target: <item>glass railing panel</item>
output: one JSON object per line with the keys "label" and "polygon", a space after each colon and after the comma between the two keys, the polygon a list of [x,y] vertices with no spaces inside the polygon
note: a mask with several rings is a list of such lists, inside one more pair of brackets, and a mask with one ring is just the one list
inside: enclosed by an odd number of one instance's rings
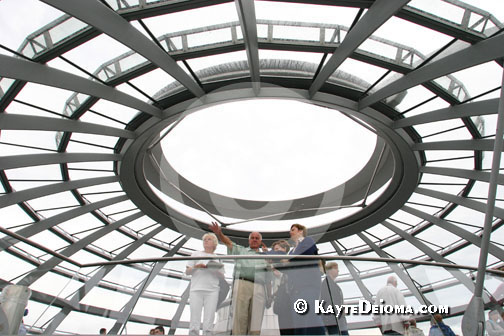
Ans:
{"label": "glass railing panel", "polygon": [[[20,278],[37,278],[29,283],[33,294],[28,302],[29,314],[23,318],[30,332],[59,333],[76,329],[82,334],[97,334],[102,327],[112,334],[148,334],[161,325],[165,334],[185,335],[195,333],[194,316],[213,294],[218,304],[209,305],[215,310],[205,328],[215,335],[250,333],[250,329],[243,331],[233,322],[242,314],[236,309],[250,299],[255,310],[250,327],[264,335],[280,335],[279,328],[290,329],[300,327],[299,322],[309,327],[308,332],[320,331],[341,334],[348,330],[350,335],[381,335],[384,325],[383,316],[391,316],[389,309],[400,309],[396,316],[403,328],[414,328],[413,323],[426,335],[437,325],[433,320],[434,313],[440,312],[442,321],[457,334],[462,334],[461,322],[468,303],[472,298],[476,274],[475,268],[441,263],[428,263],[403,260],[355,257],[325,256],[325,268],[320,267],[318,260],[297,259],[280,261],[283,256],[269,255],[256,255],[251,258],[220,255],[211,261],[203,257],[194,263],[186,252],[171,258],[160,258],[119,265],[105,262],[102,266],[83,264],[81,268],[66,262],[56,265],[52,271],[44,272],[42,267],[31,270]],[[485,318],[501,311],[504,298],[504,277],[487,271],[483,295]],[[401,297],[400,307],[387,308],[387,300],[392,294]],[[186,273],[187,265],[199,265]],[[204,334],[203,322],[198,333]]]}

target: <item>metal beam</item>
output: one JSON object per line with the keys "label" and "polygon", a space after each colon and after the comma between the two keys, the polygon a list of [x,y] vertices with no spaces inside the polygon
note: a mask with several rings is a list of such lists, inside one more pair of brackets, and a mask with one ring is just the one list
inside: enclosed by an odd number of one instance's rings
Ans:
{"label": "metal beam", "polygon": [[[120,330],[122,330],[128,321],[131,314],[138,300],[144,291],[150,284],[158,274],[168,261],[163,261],[161,262],[157,262],[149,274],[143,282],[141,286],[130,299],[125,305],[121,311],[120,316],[116,320],[114,326],[110,329],[109,334],[118,334]],[[188,239],[187,237],[183,237],[164,257],[170,257],[177,253],[180,248],[186,243]]]}
{"label": "metal beam", "polygon": [[500,58],[504,55],[504,34],[501,34],[482,41],[424,66],[402,77],[363,99],[359,103],[359,111],[367,107],[386,98],[415,86],[452,73],[493,60]]}
{"label": "metal beam", "polygon": [[7,56],[5,55],[0,55],[0,76],[49,86],[82,93],[117,103],[146,113],[155,116],[160,117],[162,113],[161,110],[151,105],[112,87],[66,72],[41,64]]}
{"label": "metal beam", "polygon": [[70,120],[57,118],[34,116],[3,113],[0,116],[0,129],[5,130],[28,130],[51,131],[76,132],[76,133],[93,134],[131,139],[135,138],[135,133],[124,129],[115,128],[97,124],[75,120]]}
{"label": "metal beam", "polygon": [[[492,230],[492,225],[494,214],[497,189],[497,180],[501,164],[501,158],[504,145],[504,88],[501,86],[495,141],[492,160],[491,176],[488,189],[487,206],[484,222],[483,232],[478,265],[478,269],[474,294],[469,304],[468,310],[464,314],[462,324],[464,335],[482,335],[485,331],[484,303],[482,298],[488,258],[488,254]],[[504,71],[502,75],[501,83],[504,84]],[[477,324],[470,322],[476,320]]]}
{"label": "metal beam", "polygon": [[83,266],[79,263],[65,256],[34,241],[32,241],[21,236],[16,233],[6,229],[2,227],[0,227],[0,231],[1,233],[11,237],[28,245],[32,247],[40,250],[61,260],[61,261],[65,261],[78,267],[82,267]]}
{"label": "metal beam", "polygon": [[[84,205],[81,205],[76,208],[36,222],[17,231],[16,234],[28,238],[41,232],[49,229],[59,224],[95,210],[121,202],[129,199],[127,195],[123,195]],[[18,240],[8,237],[0,239],[0,252],[18,242]]]}
{"label": "metal beam", "polygon": [[[425,299],[408,275],[399,265],[395,263],[387,262],[388,265],[391,269],[403,282],[407,287],[413,296],[415,296],[420,304],[426,304]],[[386,258],[390,259],[390,257],[379,247],[375,244],[366,236],[362,233],[356,234],[381,258]]]}
{"label": "metal beam", "polygon": [[480,139],[478,140],[458,140],[446,141],[432,142],[416,143],[412,145],[412,150],[416,151],[425,150],[464,150],[475,151],[479,150],[484,151],[493,151],[494,139]]}
{"label": "metal beam", "polygon": [[[420,172],[425,173],[446,176],[468,179],[485,182],[490,182],[490,173],[488,172],[479,171],[463,169],[452,168],[438,167],[429,167],[425,166],[420,168]],[[498,174],[497,179],[497,183],[504,186],[504,174]]]}
{"label": "metal beam", "polygon": [[[401,209],[407,213],[422,219],[439,227],[465,240],[478,247],[482,246],[481,245],[481,237],[470,232],[450,222],[432,215],[408,206],[404,205]],[[500,260],[504,260],[504,250],[494,244],[490,244],[489,253],[491,254]]]}
{"label": "metal beam", "polygon": [[118,161],[122,159],[122,155],[120,154],[87,153],[59,153],[55,154],[29,154],[23,155],[1,156],[0,165],[0,170],[39,166],[44,165],[67,163],[92,162],[101,161]]}
{"label": "metal beam", "polygon": [[[83,238],[71,244],[59,253],[65,256],[69,257],[88,246],[89,244],[126,224],[143,216],[143,212],[139,211],[129,216],[105,226]],[[53,257],[40,265],[34,270],[21,279],[17,284],[19,285],[30,286],[36,281],[63,261],[59,258]]]}
{"label": "metal beam", "polygon": [[241,25],[246,48],[247,57],[250,70],[252,85],[255,93],[258,94],[260,87],[260,73],[258,49],[258,45],[257,26],[254,1],[252,0],[235,0],[236,5]]}
{"label": "metal beam", "polygon": [[181,316],[184,310],[188,300],[190,294],[190,290],[191,284],[190,281],[188,285],[182,295],[179,304],[175,313],[172,319],[168,335],[175,335],[176,330],[180,321]]}
{"label": "metal beam", "polygon": [[[457,204],[480,212],[485,213],[486,211],[486,205],[485,203],[462,197],[442,192],[429,189],[421,188],[417,188],[414,192],[424,195],[443,200],[448,202]],[[494,212],[494,216],[499,218],[504,219],[504,209],[500,208],[495,208]]]}
{"label": "metal beam", "polygon": [[496,114],[498,109],[498,98],[452,106],[424,113],[395,121],[392,125],[394,129],[434,122],[454,119],[468,117],[486,115]]}
{"label": "metal beam", "polygon": [[41,0],[44,2],[94,27],[138,53],[156,65],[177,80],[197,97],[203,96],[205,93],[193,79],[163,50],[157,46],[154,42],[145,36],[126,20],[99,1],[95,0],[79,1],[81,0]]}
{"label": "metal beam", "polygon": [[[366,287],[361,278],[359,274],[353,264],[350,260],[343,260],[344,263],[346,267],[349,271],[353,280],[355,281],[364,298],[369,302],[373,302],[372,297],[372,295],[368,288]],[[339,246],[333,241],[330,242],[338,254],[339,255],[344,255],[343,252]]]}
{"label": "metal beam", "polygon": [[[382,225],[389,229],[411,244],[424,253],[430,258],[434,261],[442,263],[450,263],[450,261],[444,257],[440,255],[435,251],[422,242],[420,241],[410,234],[400,229],[388,222],[384,221]],[[473,294],[475,287],[473,281],[459,270],[446,268],[444,269],[450,273],[450,274],[462,284]],[[490,300],[487,294],[486,299]]]}
{"label": "metal beam", "polygon": [[[71,312],[78,306],[80,301],[96,286],[97,286],[102,279],[114,269],[115,265],[108,265],[99,269],[90,279],[86,281],[84,285],[78,289],[75,293],[69,300],[69,305],[62,308],[61,311],[52,318],[51,322],[44,331],[45,335],[53,335],[60,324],[68,315]],[[126,258],[133,252],[145,243],[166,228],[160,225],[158,227],[143,236],[139,239],[135,241],[127,247],[115,257],[111,260],[121,260]]]}
{"label": "metal beam", "polygon": [[393,1],[383,0],[376,0],[359,22],[350,30],[340,45],[314,80],[309,90],[310,97],[313,97],[326,81],[343,62],[375,31],[389,19],[411,0],[397,0]]}
{"label": "metal beam", "polygon": [[0,208],[6,207],[15,204],[33,199],[50,195],[71,190],[103,184],[111,183],[119,181],[119,177],[115,175],[109,176],[85,179],[67,181],[59,183],[55,183],[39,187],[31,188],[16,192],[9,193],[3,196],[0,196]]}

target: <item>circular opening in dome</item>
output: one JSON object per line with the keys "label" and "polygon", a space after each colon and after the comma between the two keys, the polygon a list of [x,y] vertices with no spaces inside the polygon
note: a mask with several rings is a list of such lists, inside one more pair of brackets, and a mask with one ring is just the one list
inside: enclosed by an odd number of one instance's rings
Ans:
{"label": "circular opening in dome", "polygon": [[185,178],[200,187],[224,196],[246,200],[269,201],[295,199],[323,192],[343,183],[358,173],[368,162],[375,148],[377,135],[336,110],[293,100],[271,99],[252,99],[221,104],[200,110],[187,116],[162,139],[161,145],[165,158],[176,171]]}

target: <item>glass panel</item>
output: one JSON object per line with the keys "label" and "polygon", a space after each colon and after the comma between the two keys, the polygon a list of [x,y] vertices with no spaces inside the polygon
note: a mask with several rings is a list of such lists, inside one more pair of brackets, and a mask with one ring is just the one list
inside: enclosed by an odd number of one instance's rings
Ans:
{"label": "glass panel", "polygon": [[[28,167],[24,168],[10,169],[5,172],[9,179],[39,180],[43,179],[50,180],[58,180],[58,181],[62,179],[61,174],[60,165],[45,165],[41,166]],[[42,177],[41,172],[45,172]]]}
{"label": "glass panel", "polygon": [[[152,98],[156,99],[159,94],[160,90],[162,90],[162,84],[169,85],[176,82],[173,78],[163,70],[158,68],[134,79],[129,81],[131,83]],[[117,88],[131,95],[136,96],[139,100],[147,101],[147,98],[136,90],[132,88],[127,84],[120,84]]]}
{"label": "glass panel", "polygon": [[443,89],[449,94],[453,97],[462,102],[470,98],[469,93],[465,90],[465,86],[459,80],[454,77],[450,75],[451,76],[443,76],[435,79],[433,82],[439,86]]}
{"label": "glass panel", "polygon": [[[104,62],[109,62],[123,55],[130,50],[125,46],[110,37],[106,35],[102,34],[67,52],[63,55],[64,57],[88,71],[88,72],[93,73],[103,66]],[[99,53],[95,52],[100,49]],[[93,55],[93,57],[89,57],[89,55]],[[126,58],[123,62],[127,62]],[[128,70],[128,67],[124,68]]]}
{"label": "glass panel", "polygon": [[[31,83],[27,83],[24,87],[22,91],[17,95],[16,99],[23,102],[27,102],[37,106],[59,114],[63,113],[67,100],[73,92],[67,90]],[[42,97],[51,97],[51,99],[42,99]]]}
{"label": "glass panel", "polygon": [[122,105],[101,99],[94,106],[93,104],[92,110],[97,112],[101,114],[115,119],[124,123],[129,123],[138,113],[138,111],[123,105]]}
{"label": "glass panel", "polygon": [[9,90],[11,86],[15,81],[15,80],[8,78],[0,78],[0,100],[4,95],[8,90]]}
{"label": "glass panel", "polygon": [[346,27],[350,27],[358,12],[357,8],[308,4],[287,3],[268,1],[255,1],[256,16],[258,20],[266,20],[285,21],[311,23],[332,24],[337,23]]}
{"label": "glass panel", "polygon": [[[40,148],[47,150],[46,153],[50,151],[56,151],[57,145],[55,140],[56,132],[46,131],[10,130],[2,130],[2,142],[8,144]],[[28,148],[12,146],[5,146],[2,155],[16,155],[25,154]]]}
{"label": "glass panel", "polygon": [[91,163],[82,163],[68,164],[69,170],[69,175],[71,179],[82,179],[89,178],[106,176],[110,176],[114,174],[114,162],[93,162]]}
{"label": "glass panel", "polygon": [[0,1],[0,22],[2,22],[2,33],[0,36],[0,44],[17,51],[27,35],[32,33],[62,15],[60,11],[51,6],[36,0],[25,0],[21,6],[15,1]]}
{"label": "glass panel", "polygon": [[[373,36],[382,37],[391,40],[399,46],[413,46],[418,58],[413,59],[410,63],[412,65],[417,65],[428,55],[433,53],[448,43],[453,38],[439,32],[397,17],[392,17],[375,31]],[[414,35],[417,40],[428,41],[430,43],[419,43],[411,44],[411,38]],[[396,53],[388,56],[388,57],[395,60]],[[401,34],[396,33],[400,30]]]}
{"label": "glass panel", "polygon": [[418,132],[423,138],[423,143],[442,141],[471,139],[472,138],[469,132],[461,119],[452,119],[443,121],[433,122],[416,126],[415,128]]}
{"label": "glass panel", "polygon": [[452,151],[436,150],[430,151],[424,151],[427,161],[433,161],[426,164],[440,167],[467,169],[473,169],[474,165],[474,152],[468,151]]}
{"label": "glass panel", "polygon": [[485,213],[467,208],[468,207],[459,206],[454,210],[444,219],[458,223],[466,223],[472,226],[471,227],[467,226],[462,227],[466,230],[473,232],[477,231],[483,227]]}
{"label": "glass panel", "polygon": [[415,226],[419,224],[420,224],[421,220],[417,217],[406,212],[402,210],[399,210],[393,214],[390,218],[393,219],[399,223],[410,224],[408,225]]}
{"label": "glass panel", "polygon": [[[327,261],[324,269],[319,269],[318,262],[297,260],[281,261],[282,256],[268,251],[267,262],[257,260],[252,263],[260,266],[248,271],[244,268],[247,263],[245,259],[235,262],[218,255],[211,262],[203,252],[194,252],[194,258],[203,258],[198,260],[185,260],[97,267],[66,268],[67,263],[62,264],[57,273],[53,272],[43,273],[32,285],[32,291],[43,293],[46,300],[41,302],[28,301],[29,314],[23,321],[30,330],[43,330],[50,325],[51,318],[62,311],[50,306],[57,299],[81,304],[79,310],[68,313],[61,324],[51,327],[66,330],[68,321],[73,321],[73,329],[84,330],[95,335],[100,328],[126,330],[130,333],[145,333],[159,325],[164,326],[165,335],[170,327],[176,334],[188,331],[183,327],[192,317],[195,306],[200,308],[199,300],[205,300],[194,287],[201,286],[213,286],[211,292],[219,293],[223,287],[215,274],[222,273],[229,289],[217,306],[214,323],[210,327],[214,333],[229,333],[234,328],[231,313],[244,300],[253,299],[260,314],[252,314],[252,326],[256,325],[263,332],[278,332],[278,328],[288,328],[306,326],[325,328],[331,325],[331,306],[334,311],[341,308],[345,312],[339,320],[339,325],[352,332],[362,332],[362,328],[379,332],[375,323],[380,322],[380,310],[394,309],[386,307],[381,299],[390,304],[390,295],[401,298],[395,304],[404,305],[405,314],[399,313],[400,319],[409,320],[411,315],[416,317],[417,327],[427,332],[432,313],[440,312],[444,317],[444,322],[460,333],[460,317],[450,317],[450,313],[463,311],[472,296],[472,270],[409,264],[386,264],[382,262],[346,261]],[[496,274],[487,274],[485,284],[485,293],[491,293],[498,301],[502,296],[503,278]],[[308,288],[302,286],[302,278],[318,278],[321,286],[314,286],[315,279]],[[295,309],[302,311],[305,303],[319,315],[300,315]],[[370,271],[353,273],[349,272],[360,268],[364,264],[368,264]],[[188,271],[176,271],[196,264],[203,265]],[[92,281],[93,285],[84,286],[81,281]],[[208,280],[204,283],[196,281],[205,276]],[[262,299],[266,288],[267,303]],[[176,314],[180,314],[180,325],[175,318]],[[124,323],[115,324],[124,318],[128,318]],[[381,306],[373,308],[373,304],[380,302]],[[375,314],[369,314],[370,309],[376,309]],[[313,288],[320,294],[311,294]],[[247,276],[252,276],[254,280],[247,280]],[[296,290],[286,294],[284,290]],[[391,267],[400,273],[391,272]],[[417,291],[424,293],[417,297]],[[315,269],[307,273],[307,268]],[[105,314],[108,310],[115,314]]]}
{"label": "glass panel", "polygon": [[458,194],[466,185],[469,179],[463,179],[455,178],[444,175],[434,175],[424,173],[422,176],[421,186],[428,186],[428,188],[433,190],[437,190],[441,192],[447,192],[453,194]]}
{"label": "glass panel", "polygon": [[57,44],[68,37],[87,27],[87,24],[84,23],[77,19],[72,17],[68,19],[49,29],[49,34],[51,37],[53,44]]}
{"label": "glass panel", "polygon": [[119,183],[115,182],[116,183],[110,183],[104,184],[83,188],[76,189],[83,195],[85,195],[86,199],[92,202],[96,202],[113,197],[117,197],[119,195],[115,193],[107,193],[110,191],[123,191]]}
{"label": "glass panel", "polygon": [[500,86],[502,81],[502,68],[497,63],[492,61],[453,73],[452,76],[463,83],[465,88],[471,97],[476,96],[485,92],[496,88]]}
{"label": "glass panel", "polygon": [[[425,103],[420,106],[413,109],[405,113],[404,114],[405,117],[410,117],[424,113],[429,112],[448,107],[449,105],[448,103],[440,98],[436,98]],[[407,98],[414,98],[411,96]]]}
{"label": "glass panel", "polygon": [[[238,51],[234,52],[196,58],[187,60],[187,62],[192,70],[196,72],[201,71],[198,75],[200,80],[204,82],[212,81],[213,77],[212,75],[218,75],[220,71],[202,71],[201,70],[209,68],[214,66],[223,65],[227,63],[234,62],[247,62],[247,56],[245,51]],[[248,75],[248,63],[245,65],[244,63],[243,71],[246,71]],[[225,68],[230,67],[228,64]],[[182,65],[184,69],[186,67]]]}
{"label": "glass panel", "polygon": [[369,64],[364,62],[349,58],[347,58],[337,69],[353,75],[358,78],[362,79],[362,89],[363,91],[367,89],[386,73],[387,70],[380,67]]}
{"label": "glass panel", "polygon": [[[317,67],[321,60],[323,55],[320,53],[300,52],[292,51],[285,51],[269,50],[259,49],[259,58],[263,60],[288,60],[297,61],[301,64],[296,66],[296,64],[290,65],[291,70],[297,70],[296,72],[292,71],[287,71],[287,73],[294,72],[289,76],[296,77],[313,77],[317,68]],[[261,68],[261,74],[267,75],[267,69]],[[305,62],[312,63],[307,65],[303,63]],[[280,63],[286,63],[281,61],[280,61]]]}
{"label": "glass panel", "polygon": [[[433,93],[428,90],[422,86],[416,86],[412,88],[407,90],[406,94],[402,100],[397,104],[396,109],[401,112],[411,109],[421,103],[433,97]],[[407,117],[411,116],[409,113]]]}
{"label": "glass panel", "polygon": [[[1,226],[7,229],[14,229],[18,227],[23,227],[25,224],[33,222],[33,219],[27,215],[25,211],[24,211],[17,205],[13,205],[6,207],[0,208],[0,215],[3,220],[0,223]],[[2,238],[4,235],[2,233]]]}
{"label": "glass panel", "polygon": [[[481,3],[473,0],[475,7],[468,6],[463,3],[457,2],[452,2],[437,0],[426,1],[418,0],[413,0],[407,5],[428,13],[432,15],[433,18],[440,21],[442,20],[446,20],[457,25],[474,30],[476,32],[484,32],[488,34],[495,31],[495,25],[500,23],[491,21],[487,22],[488,18],[483,18],[488,16],[488,13],[482,10],[479,10],[476,7],[481,7]],[[485,8],[502,13],[502,9],[489,5]],[[466,1],[469,3],[472,1]],[[481,20],[485,20],[482,23]]]}
{"label": "glass panel", "polygon": [[236,6],[233,2],[209,6],[201,8],[193,9],[189,11],[182,11],[143,19],[142,21],[146,24],[150,31],[157,37],[167,33],[180,32],[213,25],[238,21]]}
{"label": "glass panel", "polygon": [[489,12],[496,17],[499,21],[504,21],[504,10],[500,4],[495,2],[481,2],[477,0],[466,0],[465,3],[470,4],[476,7]]}

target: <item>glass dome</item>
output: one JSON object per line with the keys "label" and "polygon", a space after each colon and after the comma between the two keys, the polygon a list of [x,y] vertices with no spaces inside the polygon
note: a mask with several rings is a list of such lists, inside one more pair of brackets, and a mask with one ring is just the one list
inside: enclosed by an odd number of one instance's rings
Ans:
{"label": "glass dome", "polygon": [[[446,304],[451,308],[444,321],[460,335],[462,318],[474,293],[478,265],[486,270],[483,298],[486,312],[502,299],[496,293],[504,279],[497,269],[503,266],[504,214],[502,159],[491,170],[501,133],[497,131],[502,76],[504,4],[497,1],[419,0],[405,1],[316,1],[72,0],[4,0],[0,2],[0,264],[1,290],[12,284],[26,286],[32,290],[23,322],[31,334],[96,334],[102,326],[113,334],[143,334],[161,324],[172,334],[188,334],[189,319],[187,257],[202,247],[201,237],[215,220],[235,243],[246,245],[250,231],[261,230],[266,245],[288,237],[291,223],[306,224],[323,258],[339,260],[339,280],[346,304],[355,304],[361,298],[372,300],[390,275],[395,275],[408,304]],[[348,318],[350,335],[380,334],[371,316],[355,315]],[[228,282],[232,282],[233,261],[222,244],[215,252],[223,257]],[[428,331],[430,315],[416,315],[420,327]],[[228,318],[224,310],[217,313],[220,323]]]}

